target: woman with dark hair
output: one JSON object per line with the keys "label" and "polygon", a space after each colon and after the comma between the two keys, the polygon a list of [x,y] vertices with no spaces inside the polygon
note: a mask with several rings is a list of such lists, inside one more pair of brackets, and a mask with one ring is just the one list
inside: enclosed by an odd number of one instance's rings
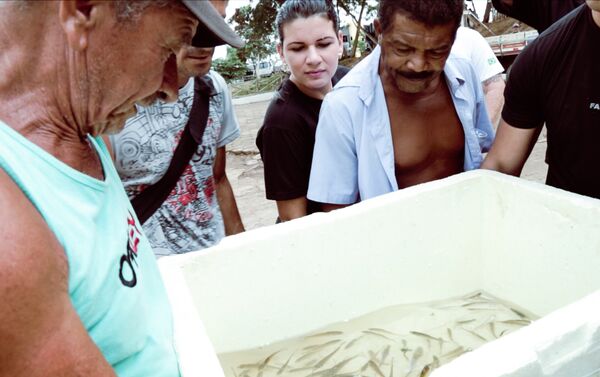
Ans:
{"label": "woman with dark hair", "polygon": [[278,53],[290,69],[290,76],[282,84],[269,106],[262,126],[258,133],[256,141],[264,164],[264,173],[267,199],[277,200],[279,220],[286,221],[319,211],[319,203],[311,202],[306,198],[319,112],[324,97],[348,70],[344,67],[338,67],[338,60],[342,53],[343,45],[337,15],[331,0],[287,0],[279,10],[276,20],[280,41],[277,47]]}

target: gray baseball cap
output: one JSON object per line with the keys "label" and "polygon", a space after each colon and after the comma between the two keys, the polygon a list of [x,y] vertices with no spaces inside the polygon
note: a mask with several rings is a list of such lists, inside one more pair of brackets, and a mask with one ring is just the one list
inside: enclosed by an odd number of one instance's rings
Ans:
{"label": "gray baseball cap", "polygon": [[209,0],[181,0],[184,5],[195,15],[196,15],[200,22],[204,25],[217,37],[223,41],[223,44],[228,44],[236,48],[243,47],[245,43],[229,26],[222,17],[212,5]]}

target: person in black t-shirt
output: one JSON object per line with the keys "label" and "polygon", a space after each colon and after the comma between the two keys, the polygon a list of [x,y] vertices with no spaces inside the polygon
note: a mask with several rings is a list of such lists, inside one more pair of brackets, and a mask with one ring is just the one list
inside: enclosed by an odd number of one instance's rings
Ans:
{"label": "person in black t-shirt", "polygon": [[600,199],[600,177],[598,145],[600,141],[600,0],[587,0],[587,5],[583,5],[553,25],[520,54],[514,64],[505,91],[505,105],[495,141],[482,167],[515,175],[519,175],[525,162],[545,122],[547,129],[547,147],[546,161],[549,167],[546,183],[553,186]]}
{"label": "person in black t-shirt", "polygon": [[343,44],[336,12],[330,0],[287,0],[280,9],[276,19],[280,40],[277,50],[290,69],[291,75],[282,85],[269,106],[263,124],[258,133],[256,142],[264,164],[264,175],[267,199],[276,200],[280,220],[285,221],[300,217],[320,210],[318,203],[307,200],[306,196],[310,174],[317,123],[322,100],[335,84],[349,69],[338,66],[338,59],[342,52]]}
{"label": "person in black t-shirt", "polygon": [[536,29],[541,33],[554,23],[577,7],[585,2],[585,0],[492,0],[495,9],[504,14],[523,22]]}

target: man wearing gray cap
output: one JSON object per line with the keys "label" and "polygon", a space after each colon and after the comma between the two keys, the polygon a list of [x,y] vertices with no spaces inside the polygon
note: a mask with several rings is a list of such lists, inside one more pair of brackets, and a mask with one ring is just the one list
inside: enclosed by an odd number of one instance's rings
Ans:
{"label": "man wearing gray cap", "polygon": [[[115,164],[128,194],[133,199],[134,207],[156,255],[161,256],[199,250],[215,245],[226,235],[238,233],[244,230],[233,192],[225,171],[226,159],[226,145],[238,138],[240,131],[227,85],[218,73],[210,70],[215,46],[227,43],[200,25],[190,46],[184,46],[178,55],[178,68],[179,94],[176,103],[166,103],[159,100],[147,107],[139,107],[136,115],[127,120],[124,130],[110,138],[115,156]],[[210,0],[224,18],[228,0]],[[198,112],[198,99],[202,100],[206,110],[204,119],[197,120],[191,110]],[[184,157],[177,150],[188,141],[194,139],[191,151]],[[161,186],[178,165],[178,170],[173,179],[161,190]]]}
{"label": "man wearing gray cap", "polygon": [[151,103],[156,97],[172,101],[178,97],[176,53],[193,38],[199,19],[214,33],[229,43],[238,40],[211,5],[201,1],[79,1],[0,1],[0,203],[0,372],[0,376],[179,376],[179,365],[173,343],[172,315],[151,248],[135,216],[100,135],[120,130],[138,103]]}

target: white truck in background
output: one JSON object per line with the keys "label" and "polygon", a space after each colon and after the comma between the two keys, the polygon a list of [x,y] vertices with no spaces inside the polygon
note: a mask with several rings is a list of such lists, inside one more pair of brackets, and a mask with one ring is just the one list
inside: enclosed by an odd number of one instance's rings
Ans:
{"label": "white truck in background", "polygon": [[255,65],[251,62],[246,63],[246,76],[264,77],[272,75],[274,71],[274,67],[273,63],[269,60],[261,60]]}
{"label": "white truck in background", "polygon": [[488,37],[486,39],[493,51],[495,55],[499,57],[504,56],[518,55],[526,46],[538,37],[538,32],[534,30],[527,31]]}

